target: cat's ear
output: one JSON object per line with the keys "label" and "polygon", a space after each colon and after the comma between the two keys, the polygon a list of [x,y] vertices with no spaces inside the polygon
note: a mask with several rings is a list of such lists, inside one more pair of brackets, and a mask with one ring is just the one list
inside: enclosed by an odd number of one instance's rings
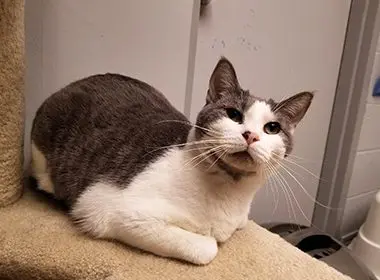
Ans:
{"label": "cat's ear", "polygon": [[294,129],[297,125],[302,119],[305,115],[312,101],[314,94],[311,92],[301,92],[277,104],[273,109],[274,112],[286,118],[290,126]]}
{"label": "cat's ear", "polygon": [[208,102],[206,103],[215,102],[222,97],[226,95],[233,94],[240,88],[236,74],[235,70],[231,62],[226,59],[225,57],[221,57],[214,70],[211,76],[209,83],[209,87],[206,100]]}

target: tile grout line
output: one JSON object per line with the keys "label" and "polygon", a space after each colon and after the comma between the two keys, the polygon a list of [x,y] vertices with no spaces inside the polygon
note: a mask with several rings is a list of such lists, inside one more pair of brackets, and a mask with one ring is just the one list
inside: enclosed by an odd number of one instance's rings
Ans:
{"label": "tile grout line", "polygon": [[375,194],[380,190],[380,186],[376,187],[376,189],[371,189],[373,190],[363,192],[358,194],[352,195],[354,196],[349,196],[347,197],[347,201],[353,199],[359,198],[363,196],[366,196],[370,194]]}
{"label": "tile grout line", "polygon": [[363,155],[367,154],[372,153],[380,152],[380,147],[375,147],[377,148],[362,149],[358,149],[356,152],[357,155]]}

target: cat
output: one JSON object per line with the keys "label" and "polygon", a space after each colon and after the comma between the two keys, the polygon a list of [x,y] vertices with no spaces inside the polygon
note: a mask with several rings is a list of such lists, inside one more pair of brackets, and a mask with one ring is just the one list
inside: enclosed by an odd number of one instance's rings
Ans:
{"label": "cat", "polygon": [[294,130],[307,111],[313,98],[313,92],[302,92],[278,103],[271,99],[267,100],[252,95],[241,87],[232,63],[226,57],[220,57],[211,76],[205,102],[194,125],[166,99],[163,94],[148,84],[133,78],[111,73],[95,75],[73,82],[47,98],[37,111],[33,124],[31,136],[32,150],[32,172],[40,189],[53,195],[57,200],[64,201],[70,210],[70,216],[79,230],[95,238],[115,240],[159,256],[177,259],[199,265],[208,264],[216,257],[219,243],[227,241],[236,230],[244,228],[247,223],[251,202],[257,189],[265,183],[267,172],[292,151]]}

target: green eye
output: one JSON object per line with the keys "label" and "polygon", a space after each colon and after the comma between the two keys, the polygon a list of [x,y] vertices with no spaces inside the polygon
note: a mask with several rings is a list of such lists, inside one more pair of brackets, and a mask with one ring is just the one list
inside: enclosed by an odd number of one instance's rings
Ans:
{"label": "green eye", "polygon": [[229,118],[236,122],[241,123],[242,123],[243,117],[241,113],[236,109],[232,108],[228,108],[227,107],[226,112]]}
{"label": "green eye", "polygon": [[281,127],[279,123],[277,122],[270,122],[264,125],[264,132],[268,134],[277,134],[281,131]]}

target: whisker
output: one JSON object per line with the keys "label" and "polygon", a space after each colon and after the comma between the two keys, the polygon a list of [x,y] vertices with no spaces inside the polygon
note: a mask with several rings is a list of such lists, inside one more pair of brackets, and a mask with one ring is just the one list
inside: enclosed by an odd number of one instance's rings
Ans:
{"label": "whisker", "polygon": [[[297,222],[296,217],[292,203],[290,197],[284,184],[280,179],[276,171],[275,167],[273,167],[273,165],[268,162],[268,166],[271,171],[273,175],[272,175],[273,177],[279,185],[279,186],[282,191],[283,192],[287,208],[289,218],[292,223],[292,221]],[[292,211],[294,219],[293,221],[290,211],[291,209]]]}
{"label": "whisker", "polygon": [[297,207],[303,215],[306,220],[310,223],[312,223],[311,222],[303,211],[296,197],[289,184],[281,173],[277,171],[279,178],[282,182],[282,184],[288,194],[289,199],[291,203],[290,203],[291,205],[294,218],[295,224],[297,224],[299,229],[300,229],[300,225],[299,227],[298,222],[296,212],[293,205],[293,199],[295,202]]}
{"label": "whisker", "polygon": [[215,146],[212,145],[208,145],[210,146],[206,146],[194,148],[189,149],[191,148],[186,148],[186,150],[184,151],[188,152],[197,151],[203,150],[207,150]]}
{"label": "whisker", "polygon": [[[280,194],[277,188],[274,187],[275,190],[277,195],[277,201],[275,196],[274,198],[275,200],[275,207],[273,211],[273,216],[274,214],[275,213],[277,209],[279,204]],[[272,177],[271,180],[273,180]]]}
{"label": "whisker", "polygon": [[[321,231],[323,231],[314,224],[312,222],[307,216],[300,205],[293,191],[289,185],[287,184],[289,190],[292,196],[296,203],[296,204],[302,215],[307,221],[312,226],[316,228],[317,230]],[[286,181],[282,174],[279,175],[283,178],[283,179],[286,183]]]}
{"label": "whisker", "polygon": [[[318,205],[327,209],[334,210],[338,210],[336,207],[335,209],[321,203],[313,198],[310,194],[303,186],[299,181],[289,170],[289,169],[294,172],[294,171],[289,168],[289,167],[287,168],[279,161],[285,158],[280,158],[278,154],[274,153],[271,154],[277,156],[277,160],[276,157],[272,157],[273,161],[277,164],[293,178],[297,184],[301,187],[304,192],[312,201]],[[312,174],[312,175],[316,176],[313,174]]]}
{"label": "whisker", "polygon": [[[230,139],[223,139],[227,141],[222,141],[216,139],[207,139],[205,140],[201,140],[197,141],[189,142],[178,144],[169,145],[160,147],[150,151],[145,154],[144,156],[151,153],[155,152],[162,149],[172,148],[188,146],[193,146],[207,144],[221,144],[221,142],[223,142],[223,144],[227,144],[231,142],[228,141]],[[230,143],[232,144],[232,142]]]}
{"label": "whisker", "polygon": [[219,159],[221,159],[226,153],[227,155],[228,149],[224,149],[224,151],[222,151],[222,152],[218,158],[214,161],[208,169],[209,170],[217,163]]}
{"label": "whisker", "polygon": [[[279,182],[284,193],[288,209],[289,211],[289,203],[294,216],[295,220],[297,220],[294,207],[292,202],[293,198],[297,207],[303,216],[309,223],[315,227],[305,213],[302,208],[297,198],[292,189],[284,177],[281,173],[277,171],[276,167],[269,161],[266,162],[268,169],[272,171],[273,177],[275,179]],[[332,209],[332,208],[326,206],[315,200],[307,191],[299,181],[288,169],[292,170],[284,166],[280,161],[281,157],[272,157],[272,160],[281,168],[290,175],[292,179],[296,182],[313,202],[325,208]],[[278,156],[277,154],[274,155]],[[289,216],[290,218],[290,212]]]}
{"label": "whisker", "polygon": [[[275,202],[275,197],[273,189],[273,187],[270,183],[271,177],[270,171],[265,168],[264,169],[264,175],[266,178],[266,182],[265,186],[268,186],[269,186],[272,193],[273,199]],[[266,196],[268,196],[268,192],[267,187],[266,188]]]}
{"label": "whisker", "polygon": [[320,165],[324,166],[328,164],[335,164],[335,162],[330,160],[322,159],[324,160],[315,160],[304,158],[297,156],[292,153],[291,154],[287,154],[287,158],[293,158],[298,160],[302,160],[302,161],[311,163],[316,164],[322,164]]}
{"label": "whisker", "polygon": [[265,194],[268,199],[269,194],[268,189],[269,188],[265,187]]}
{"label": "whisker", "polygon": [[[303,211],[299,204],[299,203],[294,193],[289,184],[284,177],[279,171],[278,174],[284,184],[284,186],[287,190],[289,194],[289,196],[290,200],[292,196],[294,200],[295,200],[297,208],[298,208],[303,215],[306,220],[311,223],[311,222]],[[290,194],[292,195],[291,197]],[[296,217],[295,213],[294,214]]]}
{"label": "whisker", "polygon": [[208,159],[212,156],[217,154],[218,152],[222,152],[224,149],[224,147],[219,147],[220,149],[214,151],[210,153],[210,154],[203,158],[201,158],[201,160],[194,165],[193,168],[194,168],[203,162]]}
{"label": "whisker", "polygon": [[283,168],[283,170],[287,172],[301,188],[304,192],[309,198],[313,202],[320,206],[330,210],[338,210],[342,208],[333,208],[326,205],[318,201],[310,195],[310,194],[303,186],[296,177],[292,174],[291,173],[287,168],[278,161],[277,160],[277,164],[281,167]]}
{"label": "whisker", "polygon": [[[221,145],[216,147],[215,147],[208,150],[207,151],[195,156],[189,161],[184,164],[184,166],[188,166],[186,165],[193,163],[191,162],[198,161],[196,160],[200,158],[203,159],[191,168],[193,168],[195,167],[208,158],[212,155],[213,154],[212,153],[217,152],[223,149],[225,147]],[[206,158],[202,158],[205,156],[210,153],[211,153],[210,156],[209,154]]]}
{"label": "whisker", "polygon": [[327,181],[323,179],[312,172],[303,166],[299,164],[295,163],[297,162],[291,161],[292,160],[285,158],[281,158],[278,154],[272,153],[278,157],[278,159],[283,160],[300,168],[308,173],[318,180],[325,181],[325,182]]}
{"label": "whisker", "polygon": [[206,150],[206,151],[194,156],[194,157],[189,160],[190,161],[185,162],[184,167],[193,162],[194,161],[195,161],[199,158],[203,158],[201,157],[205,156],[215,150],[217,150],[221,147],[220,146],[216,146],[216,147],[209,149]]}
{"label": "whisker", "polygon": [[186,124],[192,127],[200,129],[204,131],[211,132],[209,133],[214,133],[214,134],[222,136],[223,134],[217,131],[212,130],[204,127],[198,126],[200,125],[193,124],[190,122],[183,121],[179,120],[164,120],[157,123],[158,124],[168,122],[172,122]]}
{"label": "whisker", "polygon": [[[275,186],[274,182],[272,181],[274,180],[271,175],[269,171],[267,170],[265,171],[267,179],[267,183],[270,188],[271,192],[272,192],[273,200],[275,204],[274,208],[271,215],[271,219],[272,219],[278,207],[279,201],[279,194],[278,190]],[[277,198],[276,196],[277,193]]]}

